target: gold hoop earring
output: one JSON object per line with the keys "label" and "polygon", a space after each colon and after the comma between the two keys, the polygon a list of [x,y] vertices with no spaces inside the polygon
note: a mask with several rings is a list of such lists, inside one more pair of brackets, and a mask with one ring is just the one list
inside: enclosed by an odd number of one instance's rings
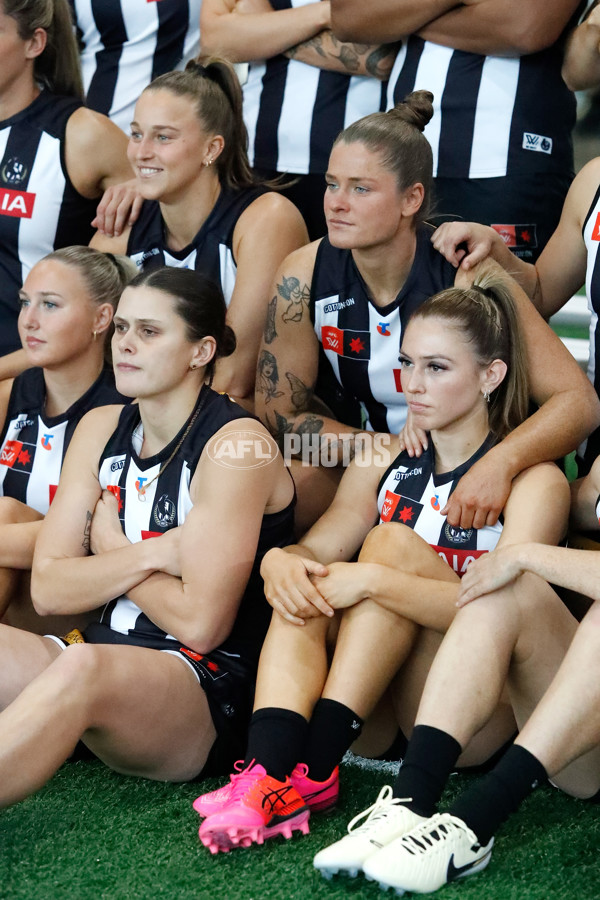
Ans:
{"label": "gold hoop earring", "polygon": [[96,341],[97,337],[97,331],[94,330],[93,333],[93,341]]}

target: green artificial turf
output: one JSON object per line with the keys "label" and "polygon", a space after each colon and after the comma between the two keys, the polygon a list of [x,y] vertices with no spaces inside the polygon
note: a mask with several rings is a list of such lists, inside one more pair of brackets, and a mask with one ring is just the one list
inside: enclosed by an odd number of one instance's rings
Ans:
{"label": "green artificial turf", "polygon": [[[343,796],[337,813],[313,817],[310,837],[277,838],[266,845],[212,857],[197,839],[198,818],[190,804],[200,790],[195,784],[169,785],[123,777],[109,771],[96,760],[67,764],[38,795],[0,814],[0,897],[4,900],[71,900],[157,898],[192,900],[337,900],[341,898],[382,898],[387,895],[363,879],[336,878],[327,883],[311,866],[316,851],[341,835],[350,817],[373,802],[381,785],[392,778],[378,771],[365,770],[352,763],[342,767]],[[600,897],[599,826],[598,808],[567,798],[551,788],[542,788],[527,802],[521,812],[503,829],[487,871],[445,888],[439,895],[444,900],[554,900],[595,900]],[[468,783],[465,776],[454,776],[446,799]],[[217,786],[219,780],[203,783],[202,790]]]}

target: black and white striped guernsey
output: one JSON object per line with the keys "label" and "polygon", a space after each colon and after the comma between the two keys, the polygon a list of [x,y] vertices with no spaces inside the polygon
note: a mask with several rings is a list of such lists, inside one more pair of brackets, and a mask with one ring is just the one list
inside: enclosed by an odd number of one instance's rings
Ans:
{"label": "black and white striped guernsey", "polygon": [[[282,55],[277,55],[263,62],[250,62],[247,80],[243,86],[244,106],[244,117],[249,137],[249,157],[252,165],[261,170],[288,172],[298,174],[325,173],[333,140],[340,131],[361,117],[381,109],[385,98],[385,89],[376,78],[325,71]],[[306,5],[314,0],[272,0],[271,5],[275,11]]]}
{"label": "black and white striped guernsey", "polygon": [[[587,303],[590,312],[588,376],[600,397],[600,371],[597,362],[600,358],[600,332],[598,326],[600,311],[600,185],[596,191],[583,224],[582,234],[587,253],[586,288]],[[580,450],[586,464],[588,469],[600,453],[600,427],[592,433]]]}
{"label": "black and white striped guernsey", "polygon": [[562,80],[561,70],[564,47],[562,41],[543,51],[518,58],[485,56],[456,50],[426,41],[414,34],[404,42],[397,56],[389,81],[387,105],[389,109],[413,90],[426,89],[434,94],[434,114],[424,132],[432,147],[434,159],[434,175],[444,178],[485,178],[534,173],[570,173],[573,169],[571,132],[575,122],[575,97]]}
{"label": "black and white striped guernsey", "polygon": [[57,96],[43,90],[38,97],[26,108],[0,124],[0,356],[21,347],[17,329],[18,292],[32,266],[48,253],[55,249],[74,244],[88,244],[93,234],[92,223],[98,200],[88,200],[77,192],[67,174],[64,158],[64,139],[68,118],[83,104],[75,99]]}
{"label": "black and white striped guernsey", "polygon": [[323,238],[317,252],[311,288],[311,313],[315,332],[330,366],[345,395],[355,398],[361,403],[366,428],[377,431],[398,433],[404,425],[407,408],[402,390],[400,368],[398,360],[403,331],[410,316],[426,299],[454,283],[455,270],[430,243],[431,228],[424,226],[417,233],[415,259],[405,283],[395,300],[385,307],[378,308],[370,299],[367,288],[355,264],[350,251],[333,247],[327,237]]}
{"label": "black and white striped guernsey", "polygon": [[201,0],[70,0],[80,40],[82,73],[88,106],[107,115],[128,133],[133,116],[135,103],[146,86],[157,76],[177,68],[181,68],[199,53],[199,21]]}
{"label": "black and white striped guernsey", "polygon": [[450,525],[440,512],[461,478],[496,442],[491,435],[486,440],[471,458],[453,471],[439,475],[435,473],[435,449],[430,440],[428,447],[418,459],[409,457],[407,451],[402,451],[388,469],[380,481],[378,489],[378,506],[381,522],[398,522],[407,525],[420,535],[459,576],[463,575],[470,562],[495,548],[503,528],[502,515],[494,526],[485,526],[480,529],[464,529]]}
{"label": "black and white striped guernsey", "polygon": [[139,218],[131,230],[126,253],[140,269],[145,270],[166,265],[197,270],[220,286],[228,306],[234,289],[237,268],[232,249],[234,230],[240,216],[251,203],[266,191],[261,186],[236,191],[223,187],[212,211],[190,244],[181,251],[169,250],[165,243],[164,226],[158,201],[145,201]]}
{"label": "black and white striped guernsey", "polygon": [[13,381],[5,423],[0,440],[0,494],[12,497],[43,514],[47,512],[57,487],[64,456],[77,424],[88,411],[97,407],[128,402],[116,389],[112,370],[106,368],[86,393],[61,415],[50,417],[45,412],[46,390],[42,368],[27,369]]}
{"label": "black and white striped guernsey", "polygon": [[[208,440],[224,425],[237,419],[248,419],[248,413],[225,395],[204,387],[204,391],[209,392],[200,415],[176,454],[156,480],[152,481],[176,447],[189,423],[189,419],[175,437],[159,454],[143,459],[138,454],[143,438],[138,410],[135,405],[123,408],[117,427],[102,453],[99,468],[99,480],[102,488],[111,491],[118,499],[119,517],[124,533],[131,542],[159,536],[183,523],[192,506],[189,487],[200,457]],[[265,600],[262,580],[259,573],[261,558],[272,546],[284,546],[293,540],[293,503],[280,512],[263,517],[255,562],[232,632],[219,649],[248,656],[257,656],[270,620],[270,608]],[[157,627],[127,596],[123,595],[107,604],[101,616],[100,625],[94,626],[93,637],[94,642],[111,642],[102,639],[102,626],[129,637],[133,643],[160,649],[177,640]],[[138,490],[145,485],[149,485],[141,503]],[[231,546],[232,563],[235,558],[236,548]],[[236,516],[236,509],[231,509],[231,516]]]}

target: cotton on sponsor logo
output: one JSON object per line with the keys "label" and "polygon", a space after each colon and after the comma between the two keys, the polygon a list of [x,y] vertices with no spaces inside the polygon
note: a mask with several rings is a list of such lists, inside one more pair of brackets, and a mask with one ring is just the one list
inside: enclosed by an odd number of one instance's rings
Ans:
{"label": "cotton on sponsor logo", "polygon": [[591,239],[595,241],[600,241],[600,213],[598,213],[596,219],[592,232]]}
{"label": "cotton on sponsor logo", "polygon": [[403,390],[401,380],[401,369],[392,369],[393,373],[396,391],[403,394]]}
{"label": "cotton on sponsor logo", "polygon": [[0,189],[0,214],[14,217],[31,218],[33,213],[34,204],[36,195],[33,193],[6,189]]}
{"label": "cotton on sponsor logo", "polygon": [[13,467],[23,447],[23,443],[18,441],[6,441],[6,442],[2,449],[0,456],[0,464],[10,467]]}
{"label": "cotton on sponsor logo", "polygon": [[469,564],[484,554],[488,552],[487,550],[473,550],[475,549],[464,550],[454,549],[438,546],[434,548],[440,557],[462,578]]}

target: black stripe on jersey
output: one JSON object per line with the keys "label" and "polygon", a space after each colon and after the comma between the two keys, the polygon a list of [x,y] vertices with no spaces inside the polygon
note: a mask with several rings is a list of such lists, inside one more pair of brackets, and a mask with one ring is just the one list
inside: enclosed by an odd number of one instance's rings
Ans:
{"label": "black stripe on jersey", "polygon": [[[362,401],[367,409],[371,426],[376,431],[388,432],[386,406],[374,399],[370,386],[368,368],[369,358],[354,359],[339,355],[338,364],[341,384],[353,384],[355,388],[355,393]],[[338,310],[337,327],[344,331],[369,332],[369,305],[356,303]]]}
{"label": "black stripe on jersey", "polygon": [[323,158],[323,148],[330,148],[337,136],[344,126],[346,100],[350,85],[350,77],[341,73],[321,71],[319,78],[313,111],[310,138],[310,152],[309,173],[322,173],[326,171],[328,166],[328,158]]}
{"label": "black stripe on jersey", "polygon": [[90,107],[108,115],[111,108],[119,72],[119,65],[122,53],[122,45],[127,41],[128,37],[122,12],[120,0],[92,0],[92,14],[103,45],[104,49],[96,54],[96,60],[97,68],[91,80],[87,94],[87,102]]}
{"label": "black stripe on jersey", "polygon": [[[451,167],[453,177],[468,178],[470,166],[477,100],[485,57],[460,51],[454,51],[449,65],[446,82],[441,100],[441,112],[442,116],[439,147],[438,170],[445,171]],[[443,116],[446,109],[450,110],[448,116]],[[469,77],[465,77],[468,70]]]}
{"label": "black stripe on jersey", "polygon": [[[576,118],[576,103],[574,94],[568,89],[561,75],[562,55],[562,44],[557,44],[541,52],[520,58],[519,76],[511,125],[507,170],[507,175],[515,175],[533,171],[556,171],[573,176],[573,151],[571,134]],[[551,154],[523,149],[523,137],[527,133],[551,139],[553,143]]]}
{"label": "black stripe on jersey", "polygon": [[279,55],[267,60],[260,100],[259,110],[256,125],[256,134],[254,146],[254,159],[260,161],[260,167],[264,169],[277,170],[278,164],[278,139],[277,135],[280,116],[284,98],[287,73],[289,61],[286,57]]}
{"label": "black stripe on jersey", "polygon": [[180,0],[175,9],[171,4],[157,2],[158,23],[157,41],[153,58],[152,79],[163,73],[171,71],[180,63],[184,54],[185,38],[190,18],[189,3],[185,0]]}
{"label": "black stripe on jersey", "polygon": [[420,88],[427,89],[427,85],[415,85],[418,67],[425,43],[423,39],[413,36],[408,39],[407,53],[398,78],[394,87],[393,95],[395,104],[402,102],[406,96],[418,87]]}

